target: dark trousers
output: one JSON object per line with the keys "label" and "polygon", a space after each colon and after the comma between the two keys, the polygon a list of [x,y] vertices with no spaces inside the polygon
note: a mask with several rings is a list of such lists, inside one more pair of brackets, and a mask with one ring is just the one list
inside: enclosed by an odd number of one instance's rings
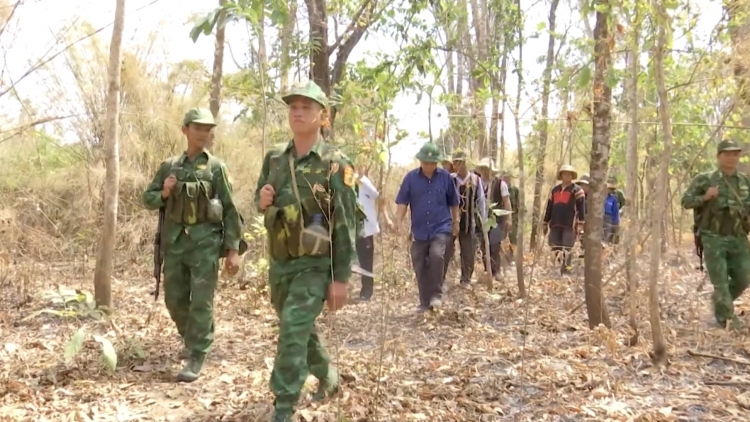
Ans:
{"label": "dark trousers", "polygon": [[549,230],[549,244],[557,259],[562,260],[562,265],[561,272],[566,273],[570,271],[570,269],[572,258],[570,252],[576,240],[576,234],[574,228],[562,227],[551,227]]}
{"label": "dark trousers", "polygon": [[[356,250],[358,257],[360,267],[365,270],[372,273],[374,266],[374,236],[369,236],[365,237],[361,237],[356,240]],[[373,293],[374,282],[372,277],[361,275],[361,285],[360,297],[362,298],[369,299]]]}
{"label": "dark trousers", "polygon": [[411,245],[410,252],[414,272],[417,278],[420,304],[422,306],[429,306],[430,299],[442,297],[442,289],[444,278],[445,251],[447,245],[450,241],[451,235],[442,233],[429,240],[425,241],[413,240]]}
{"label": "dark trousers", "polygon": [[460,282],[463,284],[468,284],[472,277],[475,266],[476,238],[473,233],[460,232],[458,236],[450,236],[446,244],[443,272],[443,281],[445,278],[449,264],[455,253],[455,244],[457,239],[459,244],[460,264],[461,271]]}
{"label": "dark trousers", "polygon": [[[498,275],[501,266],[501,262],[502,240],[505,238],[506,234],[501,225],[492,229],[488,235],[491,268],[489,270],[492,276]],[[484,234],[480,231],[478,231],[477,236],[478,242],[480,243],[481,257],[485,270],[488,271],[485,258],[486,248],[484,241]],[[503,224],[503,222],[498,222],[498,224]]]}

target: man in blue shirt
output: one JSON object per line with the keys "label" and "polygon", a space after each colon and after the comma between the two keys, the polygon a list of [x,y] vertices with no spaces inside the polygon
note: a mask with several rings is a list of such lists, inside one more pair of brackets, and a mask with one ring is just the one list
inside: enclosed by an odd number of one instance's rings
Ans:
{"label": "man in blue shirt", "polygon": [[396,230],[400,230],[408,207],[411,208],[411,226],[412,242],[410,252],[413,267],[417,278],[420,304],[418,310],[422,311],[439,307],[442,303],[442,293],[445,251],[448,243],[459,232],[459,197],[451,176],[448,172],[437,166],[441,159],[439,150],[433,142],[427,142],[415,156],[420,162],[420,167],[407,173],[403,180],[396,198],[397,209],[396,222]]}
{"label": "man in blue shirt", "polygon": [[607,185],[608,190],[604,205],[604,217],[603,215],[604,224],[603,231],[604,229],[603,237],[605,242],[615,244],[619,243],[617,238],[620,219],[620,204],[617,195],[614,190],[617,186],[608,180]]}

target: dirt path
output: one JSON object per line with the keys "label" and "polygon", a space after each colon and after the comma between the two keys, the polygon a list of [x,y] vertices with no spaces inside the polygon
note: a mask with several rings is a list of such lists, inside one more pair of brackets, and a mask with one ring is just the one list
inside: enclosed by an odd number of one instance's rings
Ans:
{"label": "dirt path", "polygon": [[[662,306],[671,364],[667,369],[655,370],[649,360],[650,337],[644,291],[640,305],[641,341],[635,348],[623,345],[629,334],[626,326],[624,288],[618,278],[606,288],[615,328],[590,331],[586,325],[584,308],[569,314],[582,298],[582,279],[558,279],[550,269],[536,268],[529,302],[515,300],[505,292],[515,292],[513,279],[491,294],[478,285],[471,290],[451,288],[440,313],[420,316],[414,313],[416,293],[403,258],[396,258],[382,272],[384,281],[371,303],[352,305],[333,317],[326,315],[319,322],[342,375],[343,395],[321,406],[302,401],[299,416],[304,421],[617,421],[750,421],[748,406],[750,344],[745,336],[733,336],[708,324],[707,293],[695,293],[702,276],[686,268],[665,267],[664,283],[669,292]],[[266,421],[270,416],[269,376],[275,350],[276,320],[263,292],[239,289],[236,284],[223,284],[216,301],[217,321],[215,349],[200,380],[185,386],[171,382],[180,365],[175,356],[180,347],[178,337],[161,302],[148,327],[143,325],[152,303],[148,293],[152,286],[145,266],[129,265],[115,277],[114,295],[118,300],[115,327],[103,327],[88,320],[42,315],[23,322],[24,317],[47,306],[41,298],[42,291],[61,285],[77,288],[91,284],[76,264],[62,264],[33,270],[29,300],[9,286],[3,287],[2,334],[0,385],[0,421]],[[97,343],[88,335],[82,352],[68,365],[63,364],[63,351],[70,336],[84,323],[89,331],[108,337],[118,350],[119,362],[114,374],[104,367]],[[690,356],[688,350],[730,357],[735,360]],[[305,388],[315,388],[312,377]]]}

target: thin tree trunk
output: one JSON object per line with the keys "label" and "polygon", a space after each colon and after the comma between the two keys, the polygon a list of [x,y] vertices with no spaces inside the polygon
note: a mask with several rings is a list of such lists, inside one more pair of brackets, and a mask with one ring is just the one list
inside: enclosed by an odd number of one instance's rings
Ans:
{"label": "thin tree trunk", "polygon": [[[211,84],[209,107],[214,119],[218,119],[221,103],[221,91],[222,85],[223,67],[225,40],[225,27],[224,22],[226,14],[223,8],[219,13],[216,26],[216,32],[214,58],[212,73],[210,84]],[[214,134],[212,133],[207,144],[207,149],[213,152],[214,140]],[[226,2],[226,0],[218,0],[220,9]]]}
{"label": "thin tree trunk", "polygon": [[[220,10],[218,20],[217,18],[214,58],[211,80],[210,105],[210,110],[215,119],[218,118],[221,102],[221,87],[223,72],[223,67],[225,40],[225,27],[224,22],[226,14],[223,10]],[[219,0],[219,7],[223,7],[227,0]]]}
{"label": "thin tree trunk", "polygon": [[[654,51],[654,63],[657,89],[659,100],[659,110],[663,131],[663,148],[660,167],[656,182],[656,196],[653,206],[653,216],[662,216],[666,213],[667,184],[669,176],[669,164],[671,160],[672,138],[671,115],[668,93],[666,87],[664,72],[664,54],[666,47],[666,26],[670,25],[668,15],[662,4],[656,2],[654,6],[660,16],[656,44]],[[652,224],[651,245],[651,255],[649,277],[649,311],[653,345],[652,359],[655,366],[665,365],[667,361],[666,346],[661,325],[658,285],[659,271],[662,249],[663,224],[659,224],[664,220],[659,217],[659,221]]]}
{"label": "thin tree trunk", "polygon": [[293,31],[296,23],[297,3],[293,0],[288,1],[288,17],[281,31],[281,50],[280,79],[280,92],[286,92],[289,87],[289,74],[291,66],[291,50],[293,39]]}
{"label": "thin tree trunk", "polygon": [[611,102],[612,92],[605,82],[612,61],[611,52],[613,40],[610,35],[610,0],[597,0],[596,20],[594,31],[594,51],[595,67],[593,89],[593,130],[590,166],[591,188],[591,197],[587,200],[589,208],[585,221],[585,295],[589,327],[593,329],[601,324],[611,328],[602,290],[602,266],[601,257],[605,188],[611,139]]}
{"label": "thin tree trunk", "polygon": [[539,123],[540,127],[540,135],[537,159],[537,165],[535,177],[534,195],[530,247],[534,251],[537,243],[537,234],[541,216],[541,202],[544,179],[544,169],[545,165],[548,133],[549,102],[552,68],[554,63],[555,41],[556,10],[559,4],[559,0],[552,0],[550,7],[548,19],[548,25],[549,37],[545,68],[543,72],[542,103],[541,110],[542,118]]}
{"label": "thin tree trunk", "polygon": [[118,126],[120,109],[121,49],[124,19],[125,0],[117,0],[110,49],[108,76],[109,82],[106,110],[105,155],[106,169],[103,210],[103,227],[99,247],[94,276],[95,296],[97,306],[111,308],[112,304],[111,293],[111,280],[113,268],[113,259],[117,229],[118,194],[119,190],[119,155]]}
{"label": "thin tree trunk", "polygon": [[633,23],[631,27],[628,63],[630,71],[630,77],[627,81],[628,111],[630,115],[630,122],[628,128],[628,138],[626,152],[626,197],[630,199],[626,220],[624,237],[626,253],[626,274],[629,296],[629,325],[632,330],[628,345],[635,346],[639,340],[637,317],[637,285],[635,255],[635,228],[637,224],[637,206],[636,199],[637,195],[638,145],[638,133],[639,129],[638,118],[639,103],[638,92],[638,78],[640,70],[639,35],[641,28],[638,10],[638,0],[635,0]]}
{"label": "thin tree trunk", "polygon": [[[518,54],[517,71],[518,82],[514,113],[515,132],[517,147],[519,175],[518,222],[519,228],[523,227],[524,223],[525,209],[525,176],[523,158],[523,148],[520,131],[520,123],[519,118],[523,84],[523,19],[521,13],[521,0],[516,0],[517,12],[517,37],[519,56]],[[519,298],[526,298],[526,293],[523,269],[524,269],[523,261],[524,241],[520,228],[517,237],[516,253],[515,262],[516,260],[517,283],[519,294]]]}

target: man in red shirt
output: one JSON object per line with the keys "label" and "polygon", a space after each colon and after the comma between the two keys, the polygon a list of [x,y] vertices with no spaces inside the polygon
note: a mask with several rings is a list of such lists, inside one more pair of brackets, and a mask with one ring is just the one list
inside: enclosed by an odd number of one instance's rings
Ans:
{"label": "man in red shirt", "polygon": [[571,165],[564,165],[559,169],[557,179],[562,182],[553,188],[548,199],[544,220],[544,230],[549,232],[549,243],[557,259],[562,260],[561,273],[566,274],[572,270],[570,250],[574,245],[577,235],[576,224],[580,230],[584,225],[585,207],[585,194],[582,188],[572,182],[578,175]]}

